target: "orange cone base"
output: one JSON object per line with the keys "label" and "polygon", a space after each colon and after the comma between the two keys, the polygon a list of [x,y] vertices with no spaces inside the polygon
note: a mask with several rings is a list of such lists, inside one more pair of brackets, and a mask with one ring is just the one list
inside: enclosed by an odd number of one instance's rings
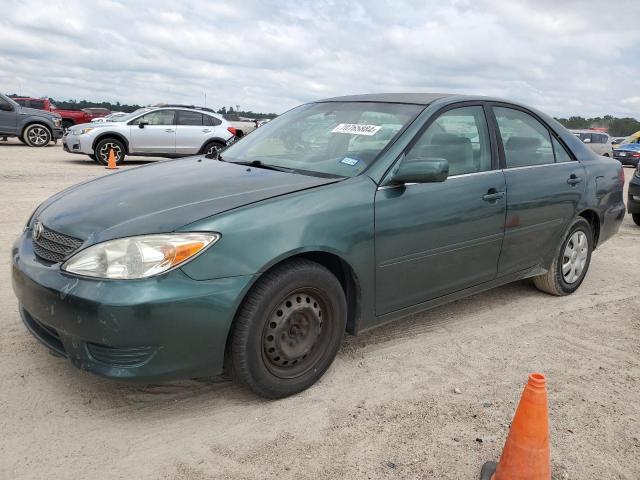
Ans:
{"label": "orange cone base", "polygon": [[496,470],[497,466],[497,462],[492,461],[488,461],[483,465],[480,476],[480,480],[491,480],[492,477]]}

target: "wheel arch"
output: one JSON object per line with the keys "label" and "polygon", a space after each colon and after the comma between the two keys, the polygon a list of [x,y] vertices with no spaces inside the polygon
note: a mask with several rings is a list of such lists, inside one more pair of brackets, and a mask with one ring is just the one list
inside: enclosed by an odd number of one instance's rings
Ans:
{"label": "wheel arch", "polygon": [[588,221],[593,231],[593,245],[594,251],[597,246],[600,234],[600,230],[601,222],[600,218],[597,212],[591,209],[584,209],[578,215]]}
{"label": "wheel arch", "polygon": [[226,146],[227,142],[223,139],[219,137],[214,137],[206,140],[205,140],[198,151],[200,155],[201,154],[204,153],[205,149],[207,145],[213,142],[219,143],[225,146]]}
{"label": "wheel arch", "polygon": [[103,140],[107,138],[114,138],[120,141],[124,144],[126,153],[130,154],[129,143],[125,136],[121,134],[114,132],[106,132],[102,133],[93,140],[92,145],[92,149],[95,155],[95,149],[98,143]]}
{"label": "wheel arch", "polygon": [[35,118],[28,120],[24,123],[24,124],[20,132],[19,136],[22,136],[24,139],[24,134],[27,128],[32,125],[36,124],[41,125],[46,128],[49,132],[51,136],[52,140],[53,138],[53,132],[52,128],[45,122]]}

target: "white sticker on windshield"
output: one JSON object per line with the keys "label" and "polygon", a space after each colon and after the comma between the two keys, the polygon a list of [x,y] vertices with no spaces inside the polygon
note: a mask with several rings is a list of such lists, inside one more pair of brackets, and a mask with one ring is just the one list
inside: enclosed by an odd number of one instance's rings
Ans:
{"label": "white sticker on windshield", "polygon": [[381,128],[381,126],[358,124],[351,124],[341,123],[334,128],[330,133],[343,133],[357,135],[362,135],[371,136],[378,132]]}

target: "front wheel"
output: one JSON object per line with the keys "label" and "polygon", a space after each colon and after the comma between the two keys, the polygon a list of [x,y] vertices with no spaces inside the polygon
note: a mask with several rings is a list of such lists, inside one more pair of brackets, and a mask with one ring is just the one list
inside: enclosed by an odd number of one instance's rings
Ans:
{"label": "front wheel", "polygon": [[27,127],[24,131],[22,135],[25,141],[26,145],[33,147],[43,147],[47,146],[50,142],[52,137],[51,133],[47,127],[41,124],[32,124]]}
{"label": "front wheel", "polygon": [[346,327],[346,299],[340,283],[331,272],[319,264],[306,260],[291,260],[275,268],[260,279],[248,294],[237,316],[232,335],[230,355],[232,371],[236,379],[259,395],[269,398],[282,398],[302,391],[314,384],[324,374],[334,359]]}
{"label": "front wheel", "polygon": [[578,217],[573,221],[561,243],[554,260],[547,273],[533,278],[534,285],[540,290],[550,294],[561,296],[573,293],[582,283],[587,273],[593,248],[593,234],[591,226],[584,218]]}
{"label": "front wheel", "polygon": [[638,213],[634,213],[633,215],[632,213],[632,218],[636,225],[640,226],[640,214]]}
{"label": "front wheel", "polygon": [[121,141],[113,138],[107,138],[99,141],[94,150],[95,159],[99,164],[108,165],[109,156],[111,151],[113,151],[116,165],[120,164],[125,159],[125,147]]}

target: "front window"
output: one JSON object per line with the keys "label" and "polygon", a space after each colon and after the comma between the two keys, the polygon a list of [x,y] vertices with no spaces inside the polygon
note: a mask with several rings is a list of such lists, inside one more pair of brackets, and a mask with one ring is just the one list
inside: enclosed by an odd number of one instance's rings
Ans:
{"label": "front window", "polygon": [[361,102],[325,102],[303,105],[283,114],[224,151],[223,156],[225,161],[246,163],[259,162],[260,164],[307,172],[347,177],[358,175],[374,162],[378,156],[395,138],[403,128],[413,121],[424,107],[419,105]]}
{"label": "front window", "polygon": [[131,122],[131,125],[138,125],[142,123],[151,126],[163,126],[174,125],[174,110],[158,110],[149,113]]}

